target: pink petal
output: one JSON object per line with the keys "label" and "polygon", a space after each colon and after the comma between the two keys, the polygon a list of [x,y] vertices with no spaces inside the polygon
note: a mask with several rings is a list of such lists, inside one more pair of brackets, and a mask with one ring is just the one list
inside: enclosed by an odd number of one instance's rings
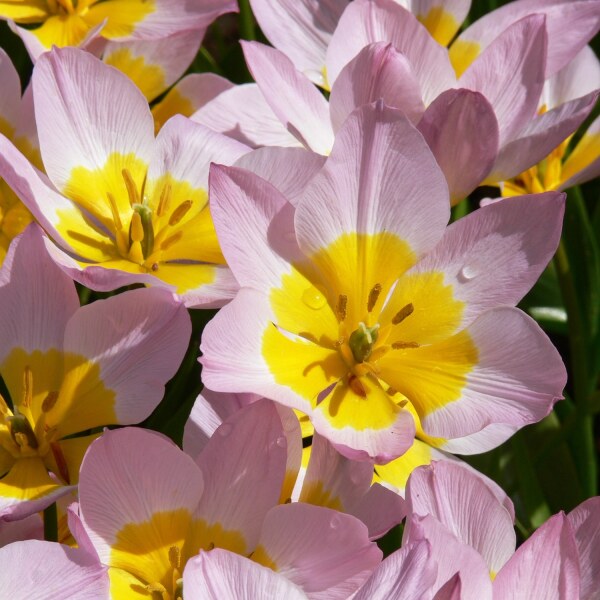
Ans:
{"label": "pink petal", "polygon": [[256,42],[241,42],[248,67],[270,107],[291,134],[299,140],[305,147],[321,154],[328,154],[333,143],[333,133],[330,122],[327,102],[323,96],[306,77],[296,70],[289,58],[277,50]]}
{"label": "pink petal", "polygon": [[493,585],[494,593],[494,600],[507,600],[520,596],[524,598],[537,597],[547,600],[579,600],[579,580],[580,576],[576,545],[572,527],[563,512],[553,516],[543,525],[520,547],[497,575]]}
{"label": "pink petal", "polygon": [[587,600],[598,600],[600,596],[600,497],[594,497],[588,499],[578,506],[568,515],[568,519],[573,529],[579,557],[580,572],[581,598]]}
{"label": "pink petal", "polygon": [[[159,288],[133,290],[84,306],[70,319],[65,331],[65,350],[88,358],[100,366],[100,375],[103,385],[114,392],[114,407],[117,423],[124,424],[136,423],[148,417],[163,397],[165,384],[177,371],[186,352],[191,332],[191,322],[186,309],[172,294]],[[84,425],[83,411],[74,418],[72,433],[108,423],[96,423]],[[85,403],[86,392],[92,394],[96,389],[86,389],[83,382],[78,389],[75,407]],[[68,430],[68,422],[62,422],[61,429]]]}
{"label": "pink petal", "polygon": [[491,572],[497,573],[512,555],[517,545],[512,516],[479,476],[458,463],[447,461],[438,461],[428,466],[415,469],[409,478],[406,495],[410,513],[423,516],[430,515],[435,518],[443,525],[461,542],[475,549],[483,558]]}
{"label": "pink petal", "polygon": [[536,113],[544,82],[544,71],[547,48],[547,40],[544,16],[536,14],[524,18],[512,25],[490,44],[465,72],[459,80],[459,86],[482,93],[492,106],[498,119],[500,145],[502,145],[513,138]]}
{"label": "pink petal", "polygon": [[129,523],[140,523],[151,520],[156,513],[164,511],[185,510],[191,515],[196,508],[204,487],[201,471],[191,458],[165,437],[152,431],[135,428],[125,428],[106,432],[91,445],[83,460],[79,481],[80,513],[90,539],[103,563],[110,564],[111,548],[120,530]]}
{"label": "pink petal", "polygon": [[0,548],[15,542],[35,539],[36,540],[44,540],[43,521],[39,513],[37,513],[16,521],[2,522],[0,529]]}
{"label": "pink petal", "polygon": [[4,598],[26,598],[30,600],[49,598],[56,600],[80,599],[85,600],[109,598],[109,581],[106,569],[95,558],[76,548],[72,548],[56,543],[32,540],[13,543],[0,549],[0,561],[2,565],[0,572],[0,595]]}
{"label": "pink petal", "polygon": [[0,272],[0,339],[2,343],[0,350],[0,363],[4,360],[7,354],[15,348],[22,348],[25,352],[44,351],[51,349],[62,350],[65,330],[68,321],[79,308],[79,299],[73,283],[53,262],[46,252],[43,240],[44,235],[38,225],[32,224],[12,242]]}
{"label": "pink petal", "polygon": [[278,503],[285,472],[287,457],[287,444],[280,418],[274,404],[267,400],[260,400],[236,412],[220,425],[196,460],[203,474],[205,489],[195,514],[209,525],[218,524],[226,530],[232,530],[242,533],[246,545],[246,551],[250,552],[256,545],[265,516],[270,509]]}
{"label": "pink petal", "polygon": [[352,114],[337,135],[335,145],[323,169],[311,182],[298,203],[295,220],[298,243],[307,257],[326,247],[345,233],[368,233],[391,232],[406,242],[417,256],[429,250],[438,242],[448,220],[449,206],[445,179],[421,136],[399,111],[388,108],[381,103],[362,107]]}
{"label": "pink petal", "polygon": [[369,542],[366,527],[354,517],[325,508],[302,503],[293,503],[274,507],[267,514],[259,542],[260,546],[276,566],[276,570],[310,594],[327,590],[329,598],[346,598],[359,586],[355,576],[360,575],[364,581],[381,560],[382,553],[373,542]]}
{"label": "pink petal", "polygon": [[543,160],[553,150],[579,127],[593,109],[599,92],[595,91],[583,97],[565,103],[531,120],[525,128],[521,130],[515,138],[503,146],[487,180],[495,182],[509,179],[518,175],[525,170]]}
{"label": "pink petal", "polygon": [[368,46],[362,49],[357,56],[342,69],[331,90],[330,103],[331,121],[335,132],[340,128],[347,117],[358,107],[382,99],[386,105],[400,109],[412,123],[416,123],[425,111],[419,85],[408,59],[391,45],[380,42]]}
{"label": "pink petal", "polygon": [[19,76],[8,55],[3,49],[0,49],[0,81],[2,81],[2,94],[0,94],[0,118],[10,126],[15,127],[18,118],[19,106],[21,102],[21,86]]}
{"label": "pink petal", "polygon": [[447,50],[435,42],[424,26],[419,23],[416,17],[392,0],[354,0],[342,15],[327,51],[327,76],[330,83],[334,83],[343,67],[364,47],[374,42],[386,42],[391,44],[408,58],[421,88],[426,106],[443,91],[455,86],[456,82],[454,71],[449,60]]}
{"label": "pink petal", "polygon": [[189,560],[186,564],[183,576],[183,583],[186,595],[193,598],[201,598],[205,600],[255,600],[259,598],[284,598],[288,600],[301,600],[306,599],[306,595],[295,585],[283,576],[268,568],[258,564],[247,558],[225,550],[216,548],[208,552],[201,551],[199,555]]}
{"label": "pink petal", "polygon": [[436,578],[436,565],[431,556],[431,546],[425,539],[416,542],[407,544],[387,557],[377,568],[353,598],[353,600],[389,600],[393,598],[405,600],[421,600],[431,592]]}
{"label": "pink petal", "polygon": [[462,591],[462,581],[459,573],[456,573],[453,577],[446,582],[438,591],[432,600],[460,600]]}
{"label": "pink petal", "polygon": [[490,171],[497,156],[499,135],[498,124],[493,108],[482,94],[463,89],[445,91],[428,107],[418,125],[419,130],[426,140],[446,178],[450,193],[450,199],[453,204],[467,197],[469,193],[482,183]]}
{"label": "pink petal", "polygon": [[243,84],[224,91],[212,100],[208,102],[192,115],[191,119],[252,147],[269,146],[299,147],[302,145],[286,128],[273,112],[259,88],[256,84]]}
{"label": "pink petal", "polygon": [[287,55],[298,69],[319,85],[325,84],[323,73],[327,48],[342,13],[348,4],[348,0],[328,0],[315,3],[310,0],[251,0],[252,9],[262,30],[272,45]]}
{"label": "pink petal", "polygon": [[115,69],[103,64],[89,53],[73,48],[56,48],[41,57],[36,65],[33,76],[36,118],[42,156],[47,173],[52,181],[60,190],[64,190],[71,178],[72,170],[77,167],[85,167],[92,170],[103,167],[110,153],[132,154],[148,163],[153,142],[153,120],[146,100],[130,79]]}
{"label": "pink petal", "polygon": [[565,199],[563,195],[555,192],[508,199],[485,207],[457,221],[448,227],[440,243],[413,270],[419,272],[444,272],[444,282],[452,286],[454,297],[465,303],[462,325],[468,325],[484,311],[499,305],[516,305],[535,283],[555,252],[561,233]]}

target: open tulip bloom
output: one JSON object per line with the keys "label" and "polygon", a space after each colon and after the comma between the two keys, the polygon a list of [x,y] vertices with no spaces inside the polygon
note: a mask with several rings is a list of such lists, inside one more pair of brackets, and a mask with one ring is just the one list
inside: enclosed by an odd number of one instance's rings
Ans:
{"label": "open tulip bloom", "polygon": [[[354,517],[330,509],[302,503],[278,505],[287,465],[287,442],[282,422],[273,403],[263,400],[239,411],[223,422],[199,454],[192,458],[160,434],[135,428],[128,428],[106,432],[91,445],[82,463],[79,488],[79,516],[71,514],[78,544],[97,553],[101,563],[109,567],[112,598],[143,598],[156,593],[162,598],[180,598],[183,581],[184,597],[199,597],[185,591],[188,563],[194,565],[198,554],[217,548],[241,555],[282,575],[310,596],[346,599],[366,579],[381,559],[382,553],[369,539],[366,526]],[[220,585],[219,578],[212,585]]]}
{"label": "open tulip bloom", "polygon": [[45,243],[51,246],[37,225],[32,225],[12,243],[0,274],[0,372],[11,398],[0,398],[0,520],[18,519],[45,508],[76,484],[82,457],[92,440],[99,435],[88,431],[106,425],[136,423],[148,417],[163,397],[165,383],[174,375],[185,353],[191,330],[190,319],[184,306],[168,291],[161,289],[138,289],[81,307],[73,281],[49,258]]}
{"label": "open tulip bloom", "polygon": [[[243,169],[214,166],[211,172],[211,206],[223,253],[243,289],[206,327],[201,344],[204,382],[210,389],[261,394],[307,414],[316,430],[346,456],[387,462],[401,455],[414,443],[416,415],[424,433],[440,447],[459,452],[479,452],[497,445],[522,426],[545,417],[561,394],[567,377],[560,356],[534,321],[513,307],[533,284],[552,255],[559,239],[564,198],[558,193],[512,199],[479,210],[446,228],[450,207],[445,179],[423,138],[402,114],[379,103],[355,110],[338,133],[331,155],[293,204],[265,180]],[[294,164],[297,173],[315,166],[299,160]]]}
{"label": "open tulip bloom", "polygon": [[67,48],[46,53],[36,64],[33,76],[34,103],[42,158],[47,177],[32,166],[6,138],[0,138],[0,173],[58,245],[53,257],[74,279],[95,290],[109,290],[133,283],[142,283],[167,287],[181,295],[189,306],[221,305],[234,294],[237,286],[224,262],[215,233],[208,205],[207,187],[208,167],[211,161],[232,163],[249,150],[246,146],[181,117],[174,117],[164,125],[155,140],[153,118],[145,98],[127,77],[82,50]]}

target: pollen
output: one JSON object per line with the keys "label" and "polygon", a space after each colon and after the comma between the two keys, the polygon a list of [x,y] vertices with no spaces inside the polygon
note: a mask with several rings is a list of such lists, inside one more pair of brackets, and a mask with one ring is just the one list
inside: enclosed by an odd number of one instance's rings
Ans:
{"label": "pollen", "polygon": [[134,180],[129,170],[125,168],[122,171],[122,176],[124,180],[128,195],[130,204],[133,207],[135,204],[139,204],[141,199],[141,194],[139,193]]}
{"label": "pollen", "polygon": [[341,322],[345,320],[347,315],[347,303],[348,299],[346,295],[339,294],[338,301],[335,310],[336,315],[339,321]]}
{"label": "pollen", "polygon": [[395,342],[391,345],[393,349],[401,349],[414,348],[418,348],[419,344],[415,342]]}
{"label": "pollen", "polygon": [[367,309],[369,313],[372,312],[382,291],[382,286],[378,282],[371,290],[369,294],[367,305]]}
{"label": "pollen", "polygon": [[351,390],[357,395],[363,398],[367,398],[367,392],[364,386],[360,380],[356,375],[350,374],[348,380],[348,384]]}
{"label": "pollen", "polygon": [[396,314],[392,319],[392,325],[396,325],[402,322],[414,312],[414,307],[412,303],[409,303],[401,309]]}
{"label": "pollen", "polygon": [[192,207],[192,200],[187,199],[183,202],[174,210],[169,219],[169,225],[174,226],[178,224],[185,216]]}

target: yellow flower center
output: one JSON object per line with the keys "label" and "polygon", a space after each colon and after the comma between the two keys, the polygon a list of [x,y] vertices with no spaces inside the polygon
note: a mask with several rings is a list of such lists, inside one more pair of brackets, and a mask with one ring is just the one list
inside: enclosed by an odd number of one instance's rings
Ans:
{"label": "yellow flower center", "polygon": [[77,14],[81,15],[86,13],[91,2],[88,0],[47,0],[48,11],[52,14],[63,15],[70,15]]}

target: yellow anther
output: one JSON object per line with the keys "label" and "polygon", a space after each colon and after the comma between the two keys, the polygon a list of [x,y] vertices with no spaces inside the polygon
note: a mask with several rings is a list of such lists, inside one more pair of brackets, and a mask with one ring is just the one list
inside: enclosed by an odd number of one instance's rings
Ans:
{"label": "yellow anther", "polygon": [[137,264],[142,265],[144,262],[143,250],[142,249],[141,242],[137,241],[133,241],[131,245],[128,255],[129,260]]}
{"label": "yellow anther", "polygon": [[183,231],[179,231],[166,239],[161,243],[160,247],[163,251],[167,250],[179,241],[183,236]]}
{"label": "yellow anther", "polygon": [[169,219],[169,225],[174,226],[178,224],[184,217],[190,209],[192,205],[192,200],[187,199],[183,202],[174,210]]}
{"label": "yellow anther", "polygon": [[396,342],[392,343],[392,348],[394,349],[419,348],[419,344],[415,342]]}
{"label": "yellow anther", "polygon": [[120,215],[116,201],[112,193],[107,191],[107,196],[112,215],[113,221],[115,223],[115,227],[117,231],[121,230],[123,226],[121,220]]}
{"label": "yellow anther", "polygon": [[130,204],[132,206],[137,203],[140,203],[140,195],[137,188],[132,176],[128,169],[124,168],[121,172],[124,180],[128,195]]}
{"label": "yellow anther", "polygon": [[179,547],[175,546],[171,546],[168,553],[169,559],[170,564],[173,569],[179,569],[181,565],[181,551]]}
{"label": "yellow anther", "polygon": [[371,290],[369,294],[368,300],[367,307],[368,312],[372,312],[379,297],[382,290],[381,284],[377,283]]}
{"label": "yellow anther", "polygon": [[27,408],[31,406],[32,401],[33,397],[33,374],[31,368],[27,365],[24,370],[23,377],[23,393],[22,406]]}
{"label": "yellow anther", "polygon": [[144,237],[144,230],[142,222],[141,216],[138,212],[134,212],[131,218],[130,231],[130,237],[132,242],[139,242],[143,241]]}
{"label": "yellow anther", "polygon": [[0,395],[0,415],[5,416],[12,416],[12,411],[9,409],[7,404],[5,400],[1,394]]}
{"label": "yellow anther", "polygon": [[338,300],[335,311],[337,317],[340,322],[345,320],[347,315],[347,303],[348,299],[346,295],[339,294]]}
{"label": "yellow anther", "polygon": [[55,405],[58,399],[58,391],[50,391],[45,398],[42,403],[42,412],[49,412]]}
{"label": "yellow anther", "polygon": [[170,207],[172,190],[171,184],[167,183],[163,188],[161,194],[156,214],[159,218],[168,211]]}
{"label": "yellow anther", "polygon": [[414,312],[414,307],[412,303],[410,303],[405,306],[393,317],[392,322],[395,325],[400,323],[404,320]]}

